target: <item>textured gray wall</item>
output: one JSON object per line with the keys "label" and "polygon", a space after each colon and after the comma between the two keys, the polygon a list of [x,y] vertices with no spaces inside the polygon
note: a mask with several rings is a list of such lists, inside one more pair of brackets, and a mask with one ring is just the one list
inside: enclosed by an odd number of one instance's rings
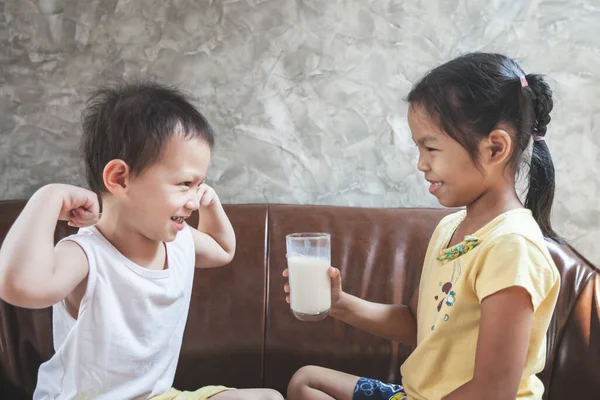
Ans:
{"label": "textured gray wall", "polygon": [[400,1],[266,0],[243,1],[165,0],[0,0],[0,125],[0,199],[25,198],[43,184],[54,181],[84,185],[81,163],[78,158],[79,116],[89,89],[109,78],[154,77],[168,83],[178,83],[193,94],[219,135],[210,180],[225,202],[284,202],[374,206],[437,206],[416,169],[416,153],[406,124],[406,105],[402,100],[415,80],[433,66],[462,52],[476,50],[505,52],[518,59],[526,71],[548,74],[558,100],[547,137],[557,165],[558,187],[554,219],[557,228],[584,254],[600,266],[600,246],[594,245],[600,234],[599,188],[600,148],[593,135],[600,121],[600,65],[599,2],[595,0],[424,0]]}

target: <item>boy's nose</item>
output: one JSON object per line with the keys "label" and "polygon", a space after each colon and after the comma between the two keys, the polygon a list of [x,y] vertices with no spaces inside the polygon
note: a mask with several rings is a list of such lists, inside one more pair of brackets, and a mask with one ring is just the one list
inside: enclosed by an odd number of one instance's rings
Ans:
{"label": "boy's nose", "polygon": [[190,210],[194,211],[199,209],[199,196],[198,192],[194,191],[193,192],[190,198],[186,204],[186,208],[190,209]]}

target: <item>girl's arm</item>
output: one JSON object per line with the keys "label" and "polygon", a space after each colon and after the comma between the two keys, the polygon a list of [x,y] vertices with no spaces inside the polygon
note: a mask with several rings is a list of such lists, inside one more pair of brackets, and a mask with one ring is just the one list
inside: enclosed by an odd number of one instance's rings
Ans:
{"label": "girl's arm", "polygon": [[387,304],[374,303],[359,298],[343,292],[340,299],[336,307],[332,307],[331,312],[331,316],[353,326],[382,338],[406,344],[417,344],[417,336],[416,306],[418,291],[416,291],[411,301],[411,305]]}
{"label": "girl's arm", "polygon": [[521,286],[512,286],[497,292],[483,299],[481,306],[481,316],[473,379],[445,397],[444,400],[512,400],[516,398],[520,382],[523,374],[531,331],[534,311],[530,293]]}
{"label": "girl's arm", "polygon": [[[407,344],[417,344],[417,323],[416,319],[418,298],[418,289],[414,293],[409,305],[385,304],[375,303],[364,300],[346,293],[342,289],[340,271],[336,268],[331,267],[328,271],[331,279],[331,305],[330,316],[351,325],[385,339]],[[290,285],[286,282],[284,289],[286,293],[290,293]],[[282,273],[286,277],[290,276],[287,269]],[[290,301],[289,294],[285,300]]]}

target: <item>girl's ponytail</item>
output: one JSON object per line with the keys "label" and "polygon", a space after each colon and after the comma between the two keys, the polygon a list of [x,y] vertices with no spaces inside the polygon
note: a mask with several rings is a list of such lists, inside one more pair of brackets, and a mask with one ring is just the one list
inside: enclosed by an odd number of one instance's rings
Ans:
{"label": "girl's ponytail", "polygon": [[552,92],[548,84],[539,75],[531,74],[526,76],[528,86],[531,90],[535,120],[531,134],[533,138],[533,147],[529,172],[529,186],[526,198],[525,205],[532,213],[544,235],[558,242],[563,241],[556,233],[551,226],[551,211],[555,190],[555,170],[550,151],[545,141],[547,126],[551,119],[549,114],[553,107]]}

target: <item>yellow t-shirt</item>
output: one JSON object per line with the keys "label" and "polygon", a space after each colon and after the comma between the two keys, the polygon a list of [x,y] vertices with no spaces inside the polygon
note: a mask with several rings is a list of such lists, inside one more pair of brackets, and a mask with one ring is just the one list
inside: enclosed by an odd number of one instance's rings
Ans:
{"label": "yellow t-shirt", "polygon": [[403,385],[410,400],[439,400],[472,379],[481,312],[481,301],[493,293],[512,286],[521,286],[530,293],[534,310],[533,322],[526,362],[518,393],[518,399],[541,399],[544,390],[542,382],[535,375],[544,369],[546,349],[546,334],[559,293],[560,277],[545,244],[543,236],[530,211],[526,209],[517,209],[502,214],[472,235],[479,240],[475,247],[456,258],[446,261],[438,261],[438,256],[448,245],[453,234],[467,213],[463,211],[448,216],[442,220],[434,232],[428,247],[419,288],[419,297],[417,313],[418,344],[415,350],[402,366]]}

